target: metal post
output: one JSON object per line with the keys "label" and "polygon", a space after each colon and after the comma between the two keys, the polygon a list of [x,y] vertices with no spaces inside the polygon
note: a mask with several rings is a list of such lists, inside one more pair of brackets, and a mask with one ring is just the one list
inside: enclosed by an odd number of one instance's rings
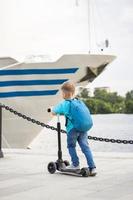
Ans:
{"label": "metal post", "polygon": [[0,105],[0,158],[1,158],[5,157],[3,156],[2,147],[2,107]]}

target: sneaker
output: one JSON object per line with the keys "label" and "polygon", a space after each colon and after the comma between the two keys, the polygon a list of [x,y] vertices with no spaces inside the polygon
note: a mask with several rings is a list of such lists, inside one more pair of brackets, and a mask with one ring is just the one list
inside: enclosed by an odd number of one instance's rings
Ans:
{"label": "sneaker", "polygon": [[75,170],[79,170],[80,168],[79,164],[78,166],[75,166],[72,164],[68,166],[67,165],[66,169]]}
{"label": "sneaker", "polygon": [[95,176],[97,173],[96,168],[92,168],[91,170],[89,167],[89,176]]}

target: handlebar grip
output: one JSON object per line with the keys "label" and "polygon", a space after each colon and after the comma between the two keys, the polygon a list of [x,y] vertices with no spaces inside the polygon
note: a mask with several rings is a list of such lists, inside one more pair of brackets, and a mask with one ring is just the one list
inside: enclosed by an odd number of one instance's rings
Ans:
{"label": "handlebar grip", "polygon": [[47,112],[51,112],[52,110],[53,109],[49,108],[48,107]]}

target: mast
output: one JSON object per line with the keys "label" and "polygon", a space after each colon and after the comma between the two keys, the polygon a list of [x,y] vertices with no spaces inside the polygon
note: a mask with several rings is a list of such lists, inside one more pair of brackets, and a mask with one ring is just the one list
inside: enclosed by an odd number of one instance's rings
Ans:
{"label": "mast", "polygon": [[91,13],[90,2],[91,4],[90,0],[88,0],[88,52],[90,55],[91,51]]}
{"label": "mast", "polygon": [[[91,52],[91,1],[89,0],[87,0],[87,17],[88,29],[87,27],[88,31],[88,43],[87,46],[89,47],[87,47],[89,55]],[[79,4],[79,1],[77,0],[75,0],[75,4],[78,8]]]}

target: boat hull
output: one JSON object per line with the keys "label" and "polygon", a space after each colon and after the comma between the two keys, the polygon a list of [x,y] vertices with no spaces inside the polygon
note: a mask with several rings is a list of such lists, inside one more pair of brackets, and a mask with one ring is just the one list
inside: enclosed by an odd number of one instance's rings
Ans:
{"label": "boat hull", "polygon": [[[51,120],[51,116],[47,112],[47,108],[57,104],[61,99],[60,86],[61,88],[62,83],[68,80],[72,81],[78,86],[84,86],[93,81],[106,67],[110,63],[115,59],[115,56],[107,55],[97,55],[82,54],[78,55],[65,55],[61,57],[61,58],[54,62],[40,63],[20,63],[12,65],[8,68],[9,65],[2,66],[0,71],[1,85],[0,99],[0,103],[4,104],[12,108],[25,115],[45,123],[47,123]],[[8,111],[3,108],[3,113],[2,117],[3,123],[2,129],[3,139],[3,147],[18,148],[26,148],[41,131],[42,127],[27,121]],[[6,67],[6,69],[3,68]]]}

